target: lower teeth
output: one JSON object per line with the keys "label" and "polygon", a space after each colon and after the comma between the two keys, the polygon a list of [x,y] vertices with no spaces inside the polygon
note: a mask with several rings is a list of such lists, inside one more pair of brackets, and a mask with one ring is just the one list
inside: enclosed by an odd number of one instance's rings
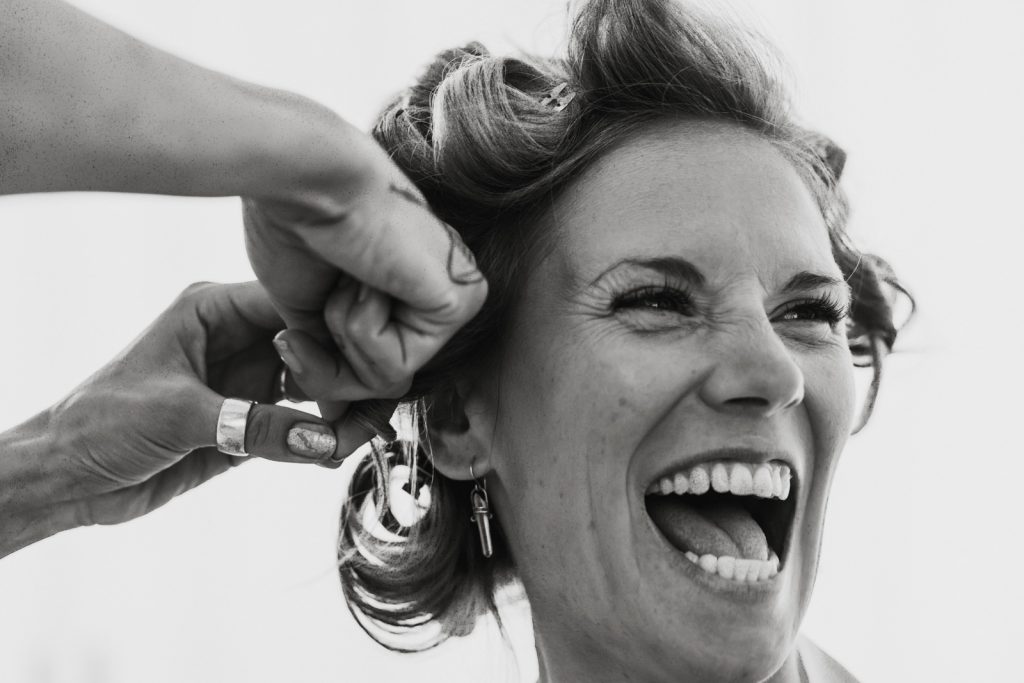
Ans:
{"label": "lower teeth", "polygon": [[728,556],[719,557],[709,554],[699,556],[691,550],[684,554],[689,560],[705,571],[741,583],[753,583],[769,579],[778,574],[779,559],[775,551],[771,552],[768,560],[745,559]]}

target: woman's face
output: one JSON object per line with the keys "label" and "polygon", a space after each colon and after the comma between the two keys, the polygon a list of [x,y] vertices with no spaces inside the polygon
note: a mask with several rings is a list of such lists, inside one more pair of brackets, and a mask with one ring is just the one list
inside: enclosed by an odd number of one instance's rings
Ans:
{"label": "woman's face", "polygon": [[[768,142],[735,127],[678,122],[658,124],[609,153],[559,199],[552,212],[558,242],[528,279],[500,365],[489,384],[494,430],[490,444],[490,494],[531,602],[540,653],[548,669],[583,666],[635,680],[761,680],[781,666],[791,649],[812,589],[830,481],[851,425],[854,401],[851,360],[840,315],[850,300],[817,205],[792,165]],[[786,502],[779,500],[787,466],[792,478]],[[651,494],[666,476],[672,493]],[[736,579],[739,564],[758,579]],[[773,577],[772,552],[782,561]]]}

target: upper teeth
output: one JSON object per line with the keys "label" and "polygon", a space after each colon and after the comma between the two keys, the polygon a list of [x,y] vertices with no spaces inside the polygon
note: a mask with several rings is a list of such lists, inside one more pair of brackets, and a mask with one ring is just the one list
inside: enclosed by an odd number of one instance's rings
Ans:
{"label": "upper teeth", "polygon": [[788,498],[791,486],[791,471],[788,465],[776,462],[757,464],[729,461],[711,463],[703,463],[661,478],[653,482],[646,492],[650,494],[668,495],[674,493],[678,495],[687,494],[701,495],[711,490],[721,493],[730,493],[743,496],[752,495],[762,498],[777,498],[783,500]]}

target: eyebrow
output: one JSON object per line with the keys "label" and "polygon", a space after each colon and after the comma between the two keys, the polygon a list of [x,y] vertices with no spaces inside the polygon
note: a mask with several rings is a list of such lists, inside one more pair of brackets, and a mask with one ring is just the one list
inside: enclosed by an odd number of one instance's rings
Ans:
{"label": "eyebrow", "polygon": [[844,280],[828,275],[806,271],[801,271],[796,274],[785,284],[781,290],[783,294],[787,294],[807,291],[822,288],[838,288],[843,289],[846,293],[848,298],[851,298],[851,289],[848,283]]}
{"label": "eyebrow", "polygon": [[[688,282],[696,287],[700,287],[706,284],[706,277],[694,264],[680,257],[655,257],[653,258],[630,258],[622,259],[606,269],[591,282],[591,286],[609,273],[624,266],[631,266],[645,268]],[[844,280],[833,276],[804,270],[793,275],[782,288],[781,293],[790,294],[808,291],[821,288],[839,288],[845,291],[849,298],[851,291],[849,284]]]}
{"label": "eyebrow", "polygon": [[678,279],[686,281],[697,287],[703,286],[706,282],[706,278],[696,266],[684,259],[677,257],[656,257],[652,258],[628,258],[620,260],[607,268],[591,281],[590,285],[595,284],[609,273],[624,266],[634,266],[653,270]]}

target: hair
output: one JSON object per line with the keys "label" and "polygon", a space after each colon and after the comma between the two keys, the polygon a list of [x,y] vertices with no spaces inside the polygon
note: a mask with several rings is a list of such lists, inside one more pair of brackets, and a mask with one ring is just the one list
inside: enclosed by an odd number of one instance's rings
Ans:
{"label": "hair", "polygon": [[[856,365],[873,369],[872,379],[858,429],[864,425],[875,403],[883,361],[898,337],[892,308],[898,293],[909,296],[884,259],[857,250],[846,235],[847,201],[838,183],[846,155],[826,137],[801,127],[792,115],[775,56],[756,36],[670,0],[590,0],[578,8],[570,25],[570,39],[565,57],[495,56],[477,42],[439,53],[415,84],[382,111],[372,135],[423,194],[436,216],[459,232],[489,283],[485,307],[415,376],[403,403],[417,439],[384,446],[379,440],[354,470],[339,532],[339,569],[348,606],[364,629],[379,643],[395,651],[418,651],[472,631],[477,617],[490,612],[502,625],[495,602],[500,589],[515,582],[515,567],[501,528],[500,510],[492,521],[494,555],[484,560],[470,518],[470,482],[450,480],[432,468],[428,431],[467,428],[455,398],[455,381],[473,374],[497,352],[524,277],[554,236],[546,215],[559,192],[603,154],[655,121],[686,119],[729,123],[754,132],[776,146],[794,165],[817,201],[831,240],[833,254],[853,293],[847,333]],[[411,466],[414,493],[426,481],[433,498],[422,520],[406,528],[389,512],[388,469],[399,463]],[[563,82],[573,97],[562,109],[541,100]]]}

